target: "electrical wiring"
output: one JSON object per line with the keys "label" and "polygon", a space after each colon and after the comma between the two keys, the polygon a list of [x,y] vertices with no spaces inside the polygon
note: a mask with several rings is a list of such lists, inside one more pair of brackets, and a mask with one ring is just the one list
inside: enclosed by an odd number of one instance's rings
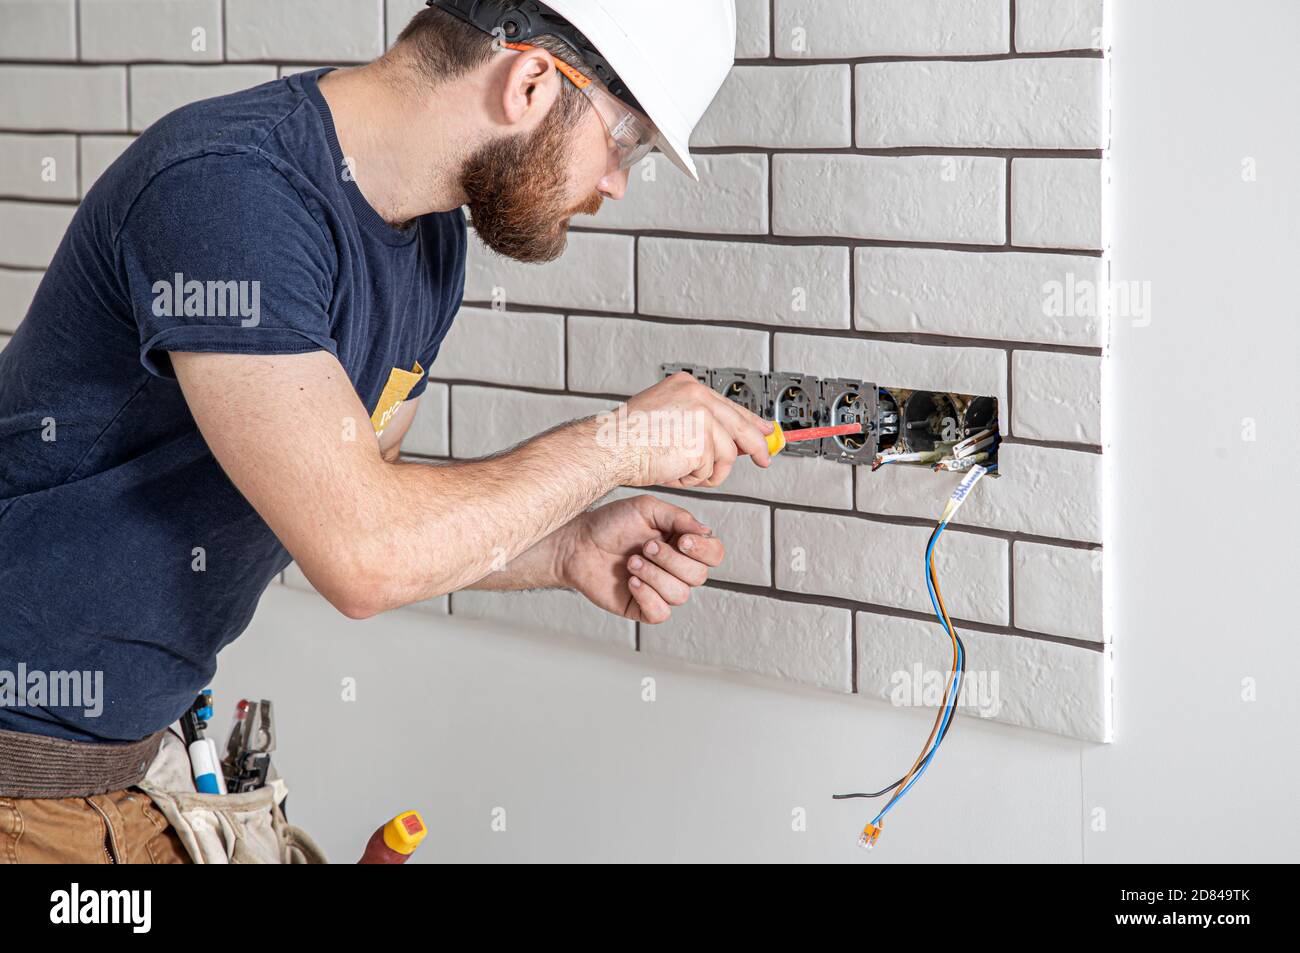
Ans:
{"label": "electrical wiring", "polygon": [[986,474],[997,470],[997,465],[973,466],[954,491],[929,538],[925,551],[925,561],[927,588],[935,615],[952,642],[953,661],[934,725],[914,764],[902,778],[877,792],[833,795],[834,799],[880,797],[889,792],[894,792],[887,803],[865,827],[859,839],[860,845],[869,849],[873,847],[883,828],[883,818],[925,773],[952,725],[966,664],[965,647],[947,611],[934,567],[934,552],[939,538],[976,483]]}

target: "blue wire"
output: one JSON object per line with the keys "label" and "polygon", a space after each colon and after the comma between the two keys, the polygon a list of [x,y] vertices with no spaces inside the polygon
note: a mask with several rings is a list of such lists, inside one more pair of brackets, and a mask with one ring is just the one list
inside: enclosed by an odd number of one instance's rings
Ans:
{"label": "blue wire", "polygon": [[[879,823],[892,807],[900,801],[925,772],[943,740],[946,729],[955,707],[964,665],[964,650],[958,641],[957,663],[951,681],[953,687],[936,740],[917,772],[903,790],[884,807],[871,822],[873,825]],[[934,588],[930,570],[934,547],[947,524],[947,520],[939,524],[936,531],[926,549],[925,560],[927,587],[935,614],[945,631],[955,638],[955,635],[943,617]]]}

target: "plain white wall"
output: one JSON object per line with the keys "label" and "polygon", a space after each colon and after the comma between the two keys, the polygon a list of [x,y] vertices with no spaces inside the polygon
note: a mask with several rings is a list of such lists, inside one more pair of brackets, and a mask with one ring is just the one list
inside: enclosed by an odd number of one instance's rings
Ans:
{"label": "plain white wall", "polygon": [[[1151,282],[1151,326],[1137,327],[1119,315],[1112,321],[1113,361],[1106,406],[1111,436],[1106,578],[1114,584],[1118,743],[1106,750],[1086,749],[1083,760],[1085,805],[1108,807],[1109,831],[1085,841],[1088,860],[1296,859],[1300,852],[1296,721],[1300,707],[1291,682],[1300,665],[1296,626],[1286,603],[1296,590],[1294,489],[1300,468],[1295,429],[1300,416],[1300,325],[1293,280],[1300,262],[1300,60],[1300,5],[1284,0],[1113,3],[1113,278]],[[1242,701],[1242,678],[1257,679],[1258,701]],[[1242,441],[1244,417],[1256,421],[1257,441]],[[1257,181],[1242,181],[1245,159],[1256,160]]]}
{"label": "plain white wall", "polygon": [[[1294,589],[1296,520],[1288,511],[1300,463],[1294,442],[1300,339],[1291,277],[1300,261],[1299,66],[1294,56],[1300,9],[1285,0],[1244,4],[1148,0],[1113,4],[1114,82],[1113,204],[1114,278],[1151,282],[1153,313],[1149,327],[1115,318],[1108,397],[1108,585],[1112,585],[1118,698],[1116,744],[1100,746],[962,719],[926,777],[893,813],[879,849],[868,856],[853,845],[868,802],[831,802],[830,792],[893,781],[928,729],[928,713],[764,683],[485,625],[406,612],[363,623],[347,622],[314,596],[274,587],[247,634],[223,653],[216,688],[226,713],[233,695],[275,698],[281,727],[279,762],[293,789],[289,812],[339,861],[354,860],[371,830],[398,809],[419,808],[433,829],[420,860],[499,861],[629,860],[1030,861],[1294,860],[1300,852],[1300,829],[1295,822],[1297,701],[1289,681],[1300,660],[1294,623],[1283,602]],[[339,701],[343,677],[357,678],[358,701]],[[641,679],[656,677],[658,701],[641,702]],[[791,810],[807,809],[807,832],[791,831]],[[1257,701],[1242,701],[1242,678],[1258,679]],[[508,811],[505,833],[489,828],[495,807]],[[1257,160],[1258,181],[1241,181],[1244,158]],[[1246,417],[1257,421],[1257,441],[1240,439]],[[1092,830],[1101,808],[1106,830]]]}

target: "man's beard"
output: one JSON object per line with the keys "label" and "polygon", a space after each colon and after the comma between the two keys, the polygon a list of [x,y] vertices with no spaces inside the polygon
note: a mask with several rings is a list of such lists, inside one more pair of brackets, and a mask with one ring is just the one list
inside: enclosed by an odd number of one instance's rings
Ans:
{"label": "man's beard", "polygon": [[575,209],[566,205],[572,124],[558,115],[563,111],[553,107],[537,130],[529,136],[517,135],[499,139],[480,148],[466,163],[461,180],[475,231],[488,247],[501,254],[523,262],[547,262],[559,257],[566,247],[569,219],[575,214],[595,214],[603,200],[597,193]]}

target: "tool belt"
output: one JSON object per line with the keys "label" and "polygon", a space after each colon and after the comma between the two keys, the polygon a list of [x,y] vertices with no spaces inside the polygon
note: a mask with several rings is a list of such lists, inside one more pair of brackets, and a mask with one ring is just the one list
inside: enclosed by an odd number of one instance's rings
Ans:
{"label": "tool belt", "polygon": [[137,786],[149,796],[171,824],[195,864],[327,864],[325,854],[305,832],[287,822],[282,806],[289,790],[283,779],[276,778],[262,787],[247,792],[222,795],[196,792],[189,757],[183,741],[173,733],[167,732],[147,775]]}
{"label": "tool belt", "polygon": [[253,791],[224,795],[197,793],[185,744],[175,733],[163,730],[140,741],[121,744],[74,742],[45,736],[0,730],[0,798],[69,798],[84,797],[135,787],[145,792],[172,825],[194,863],[327,863],[325,855],[306,833],[288,823],[281,807],[289,791],[285,782],[278,778]]}
{"label": "tool belt", "polygon": [[165,731],[160,731],[140,741],[124,743],[86,743],[0,729],[0,797],[17,798],[54,798],[85,797],[133,787],[144,779],[159,750]]}

